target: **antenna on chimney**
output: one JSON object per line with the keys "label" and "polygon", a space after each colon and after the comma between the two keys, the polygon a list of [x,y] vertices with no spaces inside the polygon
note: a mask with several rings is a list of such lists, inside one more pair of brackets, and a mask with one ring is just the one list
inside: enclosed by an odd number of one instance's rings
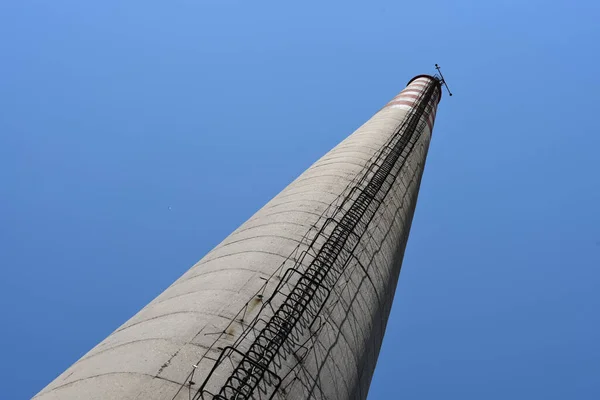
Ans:
{"label": "antenna on chimney", "polygon": [[435,67],[438,72],[441,79],[440,78],[440,83],[445,86],[449,94],[449,96],[452,96],[452,92],[450,90],[442,73],[441,72],[440,66],[437,64],[435,64]]}

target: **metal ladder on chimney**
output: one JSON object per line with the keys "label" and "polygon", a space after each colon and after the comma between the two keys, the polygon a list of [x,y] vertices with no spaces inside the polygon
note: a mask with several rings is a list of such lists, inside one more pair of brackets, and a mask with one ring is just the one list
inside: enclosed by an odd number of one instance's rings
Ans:
{"label": "metal ladder on chimney", "polygon": [[[270,394],[261,391],[271,399],[277,391],[283,379],[269,368],[278,354],[284,356],[292,352],[301,343],[287,343],[293,341],[293,331],[298,328],[301,319],[309,323],[317,318],[329,296],[333,287],[353,253],[382,202],[392,187],[398,175],[425,128],[433,107],[437,82],[431,82],[422,91],[403,122],[382,150],[378,157],[366,170],[364,178],[352,190],[340,207],[341,217],[331,231],[326,222],[310,245],[315,245],[317,237],[326,235],[325,241],[318,250],[314,259],[302,273],[299,268],[293,268],[291,272],[300,275],[283,302],[269,319],[257,335],[247,351],[243,352],[233,347],[224,348],[216,364],[220,363],[229,354],[236,353],[242,357],[217,394],[213,395],[212,400],[241,400],[263,398],[260,394],[255,393],[257,386],[267,377]],[[214,371],[214,367],[194,398],[203,398],[205,385]],[[277,293],[277,288],[271,299]]]}

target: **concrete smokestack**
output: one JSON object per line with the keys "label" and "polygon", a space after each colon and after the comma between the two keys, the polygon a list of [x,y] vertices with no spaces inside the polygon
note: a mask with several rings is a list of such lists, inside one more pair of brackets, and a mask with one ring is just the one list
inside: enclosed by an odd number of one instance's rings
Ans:
{"label": "concrete smokestack", "polygon": [[34,398],[39,400],[112,399],[175,400],[204,399],[365,399],[376,363],[392,302],[415,207],[438,102],[441,97],[440,78],[422,75],[411,80],[406,88],[362,126],[313,165],[160,295],[53,381]]}

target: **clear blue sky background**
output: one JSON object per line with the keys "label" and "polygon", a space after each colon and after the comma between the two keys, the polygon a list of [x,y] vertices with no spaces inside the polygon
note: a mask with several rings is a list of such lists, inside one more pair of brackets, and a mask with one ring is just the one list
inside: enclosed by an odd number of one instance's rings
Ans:
{"label": "clear blue sky background", "polygon": [[456,96],[442,100],[399,287],[369,399],[600,399],[600,135],[598,131],[600,10],[598,1],[303,1],[119,1],[5,1],[0,4],[0,306],[0,399],[28,399],[149,301],[317,159],[360,125],[400,90],[413,75],[433,72],[433,63],[440,63]]}

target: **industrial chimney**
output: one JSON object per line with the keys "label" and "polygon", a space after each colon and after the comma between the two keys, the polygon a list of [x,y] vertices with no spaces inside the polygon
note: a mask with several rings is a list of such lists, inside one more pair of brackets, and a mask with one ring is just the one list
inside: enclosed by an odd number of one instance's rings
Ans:
{"label": "industrial chimney", "polygon": [[376,363],[392,302],[415,207],[443,81],[441,77],[421,75],[412,79],[404,90],[357,130],[314,164],[155,299],[53,381],[34,398],[38,400],[103,400],[107,399],[166,400],[324,399],[333,400],[365,399]]}

